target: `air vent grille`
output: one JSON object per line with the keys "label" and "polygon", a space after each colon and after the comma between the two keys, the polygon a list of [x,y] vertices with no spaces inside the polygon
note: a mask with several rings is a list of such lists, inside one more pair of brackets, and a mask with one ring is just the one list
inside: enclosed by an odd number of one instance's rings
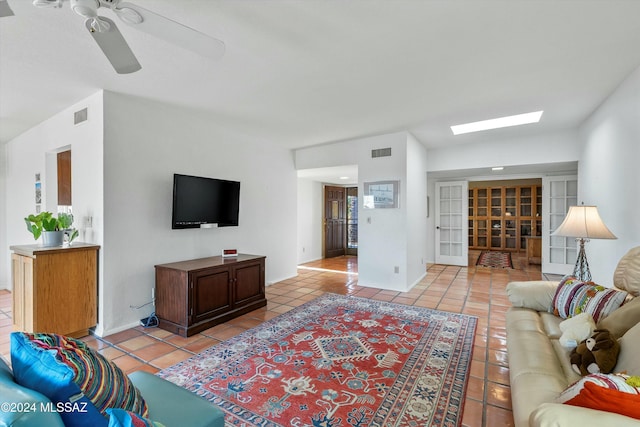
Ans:
{"label": "air vent grille", "polygon": [[383,157],[387,157],[391,156],[391,148],[389,147],[390,148],[373,149],[371,152],[371,157],[374,158]]}
{"label": "air vent grille", "polygon": [[83,109],[75,112],[74,115],[74,125],[77,125],[87,120],[88,112],[87,107]]}

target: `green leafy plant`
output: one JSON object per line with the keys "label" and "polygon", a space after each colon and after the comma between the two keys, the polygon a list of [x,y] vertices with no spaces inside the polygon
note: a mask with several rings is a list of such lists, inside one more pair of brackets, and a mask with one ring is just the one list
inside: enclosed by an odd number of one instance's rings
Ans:
{"label": "green leafy plant", "polygon": [[70,229],[73,222],[73,214],[60,213],[56,219],[51,212],[42,212],[36,215],[32,214],[25,218],[24,218],[28,231],[31,232],[36,240],[40,237],[43,231],[68,231],[69,241],[70,242],[78,235],[78,231],[75,229]]}

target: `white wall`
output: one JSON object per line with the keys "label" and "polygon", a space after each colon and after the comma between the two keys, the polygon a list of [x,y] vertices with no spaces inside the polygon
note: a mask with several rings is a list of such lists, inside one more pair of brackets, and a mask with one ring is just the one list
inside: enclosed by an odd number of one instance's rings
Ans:
{"label": "white wall", "polygon": [[[408,285],[406,230],[407,232],[407,190],[406,173],[407,151],[407,137],[405,132],[396,133],[362,139],[354,141],[358,151],[358,192],[359,196],[358,253],[358,285],[387,289],[407,291]],[[363,209],[364,182],[395,180],[399,180],[400,205],[398,209]],[[371,158],[371,149],[391,147],[392,157]],[[399,272],[395,273],[396,266]]]}
{"label": "white wall", "polygon": [[323,257],[323,229],[323,184],[319,182],[303,178],[297,178],[297,262],[300,264],[320,259]]}
{"label": "white wall", "polygon": [[[1,246],[36,243],[26,228],[23,218],[31,213],[35,213],[35,198],[34,193],[35,173],[41,174],[43,200],[42,208],[53,212],[57,211],[57,201],[48,188],[57,186],[55,162],[51,162],[54,153],[64,147],[70,147],[72,151],[72,197],[74,217],[74,226],[82,231],[80,240],[92,243],[102,244],[103,203],[102,194],[103,187],[102,172],[103,118],[103,92],[99,92],[68,108],[17,137],[6,145],[6,215],[5,230],[7,244]],[[88,107],[88,120],[78,125],[73,125],[73,112]],[[2,282],[10,283],[10,258],[7,254],[3,259]],[[94,218],[93,233],[85,233],[83,219],[90,215]],[[102,263],[103,250],[100,254],[100,266]],[[102,281],[102,270],[98,280]]]}
{"label": "white wall", "polygon": [[[357,164],[359,157],[357,140],[344,141],[296,150],[294,153],[295,159],[295,166],[297,170],[321,168],[338,166],[351,165]],[[382,146],[376,148],[383,148]]]}
{"label": "white wall", "polygon": [[433,233],[427,233],[427,149],[408,133],[407,140],[407,264],[408,277],[415,279],[411,286],[417,283],[426,273],[427,251],[428,241],[433,239]]}
{"label": "white wall", "polygon": [[10,263],[4,262],[5,260],[9,259],[9,249],[7,244],[6,210],[7,206],[6,201],[7,197],[6,176],[6,171],[7,167],[6,162],[6,154],[7,146],[0,147],[0,243],[0,260],[3,260],[0,264],[0,289],[11,289],[10,278],[11,273],[10,268]]}
{"label": "white wall", "polygon": [[[164,263],[220,254],[222,248],[237,248],[240,252],[267,255],[266,282],[273,282],[294,276],[296,272],[296,175],[291,152],[264,141],[249,142],[220,128],[213,117],[129,96],[105,92],[104,197],[105,202],[104,277],[102,300],[101,326],[106,334],[133,324],[150,313],[149,307],[139,310],[130,309],[130,305],[140,305],[149,301],[154,283],[154,265]],[[241,181],[241,192],[239,226],[214,229],[171,230],[172,182],[174,173],[179,173]]]}
{"label": "white wall", "polygon": [[429,172],[483,168],[498,166],[531,165],[577,161],[581,143],[575,130],[568,130],[559,132],[524,138],[500,140],[479,144],[463,144],[428,150],[428,162]]}
{"label": "white wall", "polygon": [[637,68],[579,129],[584,142],[579,163],[579,200],[587,204],[597,205],[603,221],[618,238],[617,240],[592,240],[586,246],[587,254],[594,281],[611,286],[613,273],[618,261],[630,248],[640,245],[640,222],[638,218],[640,210],[640,174],[638,168],[640,157],[640,68]]}

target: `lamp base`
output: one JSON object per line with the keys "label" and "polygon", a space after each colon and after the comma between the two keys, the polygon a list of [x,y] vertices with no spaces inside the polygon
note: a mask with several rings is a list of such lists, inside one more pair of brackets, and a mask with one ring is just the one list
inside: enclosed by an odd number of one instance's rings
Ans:
{"label": "lamp base", "polygon": [[587,240],[589,239],[579,238],[575,240],[579,243],[580,247],[574,268],[573,275],[575,277],[581,281],[586,282],[592,281],[592,277],[590,272],[585,250],[584,245]]}

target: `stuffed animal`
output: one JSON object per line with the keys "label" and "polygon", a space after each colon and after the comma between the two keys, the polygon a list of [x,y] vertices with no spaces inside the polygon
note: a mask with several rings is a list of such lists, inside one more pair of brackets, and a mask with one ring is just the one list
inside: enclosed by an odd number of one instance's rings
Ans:
{"label": "stuffed animal", "polygon": [[587,313],[582,313],[560,322],[559,327],[562,332],[562,334],[559,341],[562,346],[568,348],[575,348],[581,341],[585,340],[591,336],[596,328],[596,325],[591,314]]}
{"label": "stuffed animal", "polygon": [[572,367],[575,372],[583,376],[593,373],[611,373],[616,364],[620,349],[620,345],[615,337],[606,329],[596,329],[593,335],[579,344],[570,354],[570,362]]}

